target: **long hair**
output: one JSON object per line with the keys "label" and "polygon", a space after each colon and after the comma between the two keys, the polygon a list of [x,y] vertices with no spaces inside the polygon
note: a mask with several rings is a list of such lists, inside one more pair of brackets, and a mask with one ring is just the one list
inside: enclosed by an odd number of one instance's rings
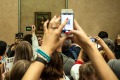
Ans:
{"label": "long hair", "polygon": [[7,75],[5,78],[7,80],[21,80],[24,75],[29,67],[31,63],[30,61],[24,60],[20,60],[16,62],[13,66],[11,70]]}
{"label": "long hair", "polygon": [[51,57],[51,60],[50,61],[46,66],[43,71],[41,75],[41,80],[60,80],[58,79],[63,78],[63,64],[62,60],[60,56],[61,54],[57,52],[54,52]]}
{"label": "long hair", "polygon": [[31,44],[26,41],[22,41],[16,46],[15,53],[14,63],[19,60],[26,60],[31,61],[31,60],[33,57],[33,51],[31,45]]}

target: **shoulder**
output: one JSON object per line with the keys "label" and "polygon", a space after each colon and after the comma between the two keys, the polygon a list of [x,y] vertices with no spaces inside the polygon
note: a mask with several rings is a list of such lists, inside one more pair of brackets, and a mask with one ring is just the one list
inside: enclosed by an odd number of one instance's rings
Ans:
{"label": "shoulder", "polygon": [[112,59],[107,63],[110,64],[117,64],[115,63],[120,64],[120,59]]}
{"label": "shoulder", "polygon": [[61,54],[63,58],[63,62],[67,60],[67,62],[70,62],[75,63],[75,59],[74,61],[71,57],[68,57],[62,53]]}
{"label": "shoulder", "polygon": [[109,61],[108,64],[113,71],[115,73],[119,80],[120,80],[120,59],[113,59]]}
{"label": "shoulder", "polygon": [[111,59],[108,63],[109,66],[113,68],[119,67],[120,65],[120,59]]}

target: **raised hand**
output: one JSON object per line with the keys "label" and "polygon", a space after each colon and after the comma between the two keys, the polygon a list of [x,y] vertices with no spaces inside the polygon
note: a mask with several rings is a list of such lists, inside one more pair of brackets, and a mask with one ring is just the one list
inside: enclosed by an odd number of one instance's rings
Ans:
{"label": "raised hand", "polygon": [[43,50],[50,55],[51,55],[53,51],[55,51],[56,48],[62,43],[63,43],[63,41],[67,38],[65,37],[60,37],[63,26],[64,27],[68,20],[67,19],[64,21],[65,22],[60,25],[58,25],[59,21],[60,21],[60,17],[58,17],[54,16],[50,22],[48,26],[48,27],[47,29],[47,25],[49,21],[48,19],[44,24],[44,33],[43,40],[41,48]]}

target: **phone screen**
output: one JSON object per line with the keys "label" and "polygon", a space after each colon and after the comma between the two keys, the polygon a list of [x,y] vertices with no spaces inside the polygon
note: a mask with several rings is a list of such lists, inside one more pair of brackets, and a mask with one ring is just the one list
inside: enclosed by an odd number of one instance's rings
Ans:
{"label": "phone screen", "polygon": [[68,17],[68,22],[67,23],[63,29],[63,32],[70,31],[68,30],[73,30],[73,13],[61,13],[61,23],[63,23]]}
{"label": "phone screen", "polygon": [[89,39],[93,42],[95,42],[95,38],[91,38]]}

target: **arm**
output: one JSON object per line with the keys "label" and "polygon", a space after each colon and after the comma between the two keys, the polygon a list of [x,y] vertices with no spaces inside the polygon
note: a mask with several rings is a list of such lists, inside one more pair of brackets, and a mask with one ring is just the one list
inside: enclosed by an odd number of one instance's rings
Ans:
{"label": "arm", "polygon": [[[92,62],[93,65],[96,70],[96,72],[97,72],[100,79],[103,80],[118,80],[114,73],[113,72],[110,68],[106,63],[101,55],[97,49],[94,45],[93,43],[88,43],[88,45],[84,48],[87,52],[89,57]],[[109,78],[108,76],[109,74]],[[103,69],[103,67],[104,67],[104,68]]]}
{"label": "arm", "polygon": [[84,62],[82,58],[83,50],[81,49],[80,53],[79,53],[77,61],[81,61]]}
{"label": "arm", "polygon": [[38,42],[35,32],[36,28],[35,25],[32,25],[32,31],[31,29],[32,37],[32,44],[33,54],[33,58],[34,60],[37,56],[36,49],[39,48]]}
{"label": "arm", "polygon": [[95,37],[96,41],[97,39],[98,44],[100,44],[103,48],[109,60],[111,59],[115,59],[115,57],[113,53],[106,44],[100,37]]}
{"label": "arm", "polygon": [[33,49],[39,46],[38,43],[38,42],[35,32],[36,28],[35,25],[32,25],[32,32],[31,30],[32,34],[32,45]]}
{"label": "arm", "polygon": [[[88,38],[86,34],[75,20],[74,22],[76,30],[72,30],[68,33],[70,34],[74,34],[73,40],[77,42],[84,50],[86,50],[87,53],[90,59],[91,60],[94,67],[100,79],[101,80],[119,80],[117,78],[110,68],[106,63],[101,55],[98,50],[93,43],[94,42],[91,42],[89,38]],[[109,74],[109,78],[108,76]]]}
{"label": "arm", "polygon": [[[67,22],[67,20],[65,20],[65,22],[59,26],[55,26],[58,28],[53,28],[53,26],[57,25],[57,21],[58,23],[60,19],[60,16],[58,19],[55,15],[50,22],[49,26],[47,29],[47,25],[49,21],[47,20],[44,24],[44,33],[43,40],[41,48],[41,50],[43,50],[46,54],[51,55],[52,55],[52,54],[59,45],[60,47],[61,42],[62,44],[63,42],[66,38],[66,37],[59,38],[61,37],[59,37],[63,27],[64,27]],[[23,79],[21,80],[39,80],[41,74],[45,66],[43,63],[36,61],[32,63],[23,77]],[[55,44],[55,45],[52,44],[56,43]]]}
{"label": "arm", "polygon": [[120,33],[117,37],[117,44],[120,45]]}
{"label": "arm", "polygon": [[37,61],[36,61],[32,63],[25,74],[22,80],[39,80],[41,74],[45,66],[44,64]]}

